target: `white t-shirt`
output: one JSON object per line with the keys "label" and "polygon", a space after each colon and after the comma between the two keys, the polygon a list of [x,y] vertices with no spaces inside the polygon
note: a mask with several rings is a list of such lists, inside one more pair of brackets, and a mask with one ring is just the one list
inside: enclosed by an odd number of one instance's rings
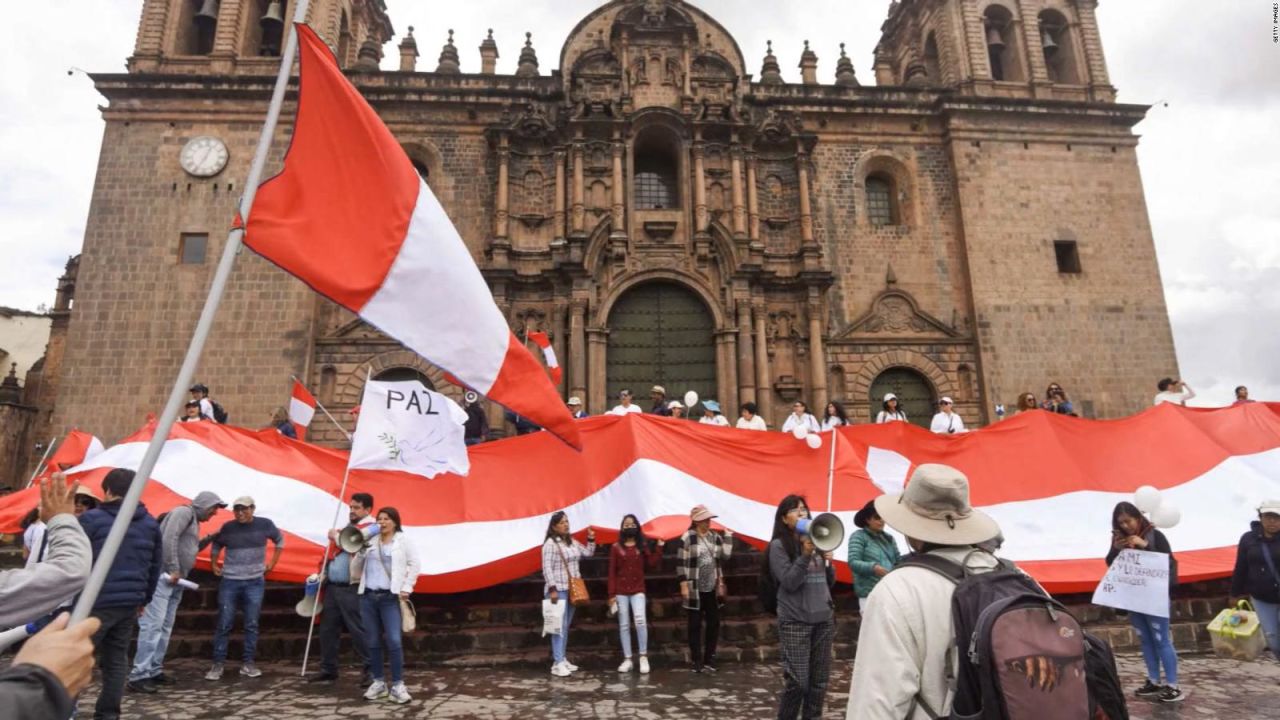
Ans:
{"label": "white t-shirt", "polygon": [[954,412],[949,414],[940,412],[933,417],[931,424],[931,431],[938,434],[958,434],[968,432],[965,428],[964,423],[960,416]]}
{"label": "white t-shirt", "polygon": [[782,428],[782,432],[790,432],[797,426],[803,423],[811,432],[819,432],[821,429],[816,419],[812,414],[806,413],[802,416],[798,416],[793,413],[787,417]]}
{"label": "white t-shirt", "polygon": [[740,429],[757,430],[764,431],[768,429],[766,423],[762,417],[758,415],[754,415],[750,420],[740,417],[736,423],[736,428]]}
{"label": "white t-shirt", "polygon": [[717,414],[716,416],[710,417],[703,416],[699,421],[700,424],[705,424],[728,427],[730,422],[722,415]]}
{"label": "white t-shirt", "polygon": [[1186,401],[1195,397],[1195,393],[1188,388],[1180,392],[1171,392],[1169,391],[1161,392],[1155,395],[1153,405],[1157,405],[1164,403],[1185,404]]}
{"label": "white t-shirt", "polygon": [[881,410],[878,414],[876,420],[876,424],[881,424],[899,421],[903,422],[907,421],[906,414],[900,410],[894,413]]}
{"label": "white t-shirt", "polygon": [[847,422],[837,417],[829,416],[822,421],[822,430],[824,431],[831,430],[835,428],[845,426]]}
{"label": "white t-shirt", "polygon": [[631,413],[642,414],[643,412],[639,406],[633,404],[626,406],[619,404],[609,411],[609,414],[622,416]]}
{"label": "white t-shirt", "polygon": [[37,520],[24,530],[23,535],[24,548],[28,550],[29,554],[24,567],[29,568],[37,564],[46,529],[46,525],[43,521]]}
{"label": "white t-shirt", "polygon": [[208,397],[200,399],[200,412],[203,417],[212,421],[216,421],[212,402]]}

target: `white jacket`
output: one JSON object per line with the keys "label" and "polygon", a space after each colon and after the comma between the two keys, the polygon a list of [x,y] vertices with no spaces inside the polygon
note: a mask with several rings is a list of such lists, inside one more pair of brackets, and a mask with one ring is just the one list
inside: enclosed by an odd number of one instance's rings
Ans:
{"label": "white jacket", "polygon": [[[950,713],[958,664],[951,607],[955,584],[927,568],[903,567],[894,570],[880,580],[868,597],[864,607],[854,663],[846,720],[928,720],[928,715],[919,706],[908,716],[917,692],[933,710],[943,716]],[[973,547],[939,549],[931,552],[958,563],[963,561]],[[993,569],[996,563],[992,556],[980,552],[968,561],[972,568]]]}
{"label": "white jacket", "polygon": [[806,413],[802,416],[798,416],[793,413],[788,415],[782,427],[782,432],[790,432],[797,426],[803,425],[811,432],[816,433],[821,431],[818,421],[812,414]]}
{"label": "white jacket", "polygon": [[[412,543],[403,532],[397,532],[389,545],[392,551],[390,581],[392,591],[396,593],[413,592],[421,567],[417,552]],[[368,548],[356,554],[352,559],[351,573],[360,578],[358,594],[365,593],[365,562],[381,562],[381,534],[374,536]]]}
{"label": "white jacket", "polygon": [[936,434],[959,434],[967,432],[962,418],[955,412],[949,413],[940,412],[934,415],[931,424],[931,431]]}

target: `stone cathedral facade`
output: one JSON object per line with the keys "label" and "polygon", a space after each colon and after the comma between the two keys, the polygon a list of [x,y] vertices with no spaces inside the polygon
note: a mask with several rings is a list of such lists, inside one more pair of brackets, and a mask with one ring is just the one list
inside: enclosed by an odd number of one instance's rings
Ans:
{"label": "stone cathedral facade", "polygon": [[[309,17],[450,213],[516,333],[546,330],[565,369],[562,394],[582,397],[592,414],[606,411],[624,386],[645,400],[651,384],[719,400],[732,418],[739,404],[753,400],[776,428],[797,398],[816,408],[840,400],[857,422],[872,418],[885,391],[901,395],[913,420],[926,423],[939,396],[950,396],[971,425],[995,421],[994,406],[1060,382],[1086,416],[1115,417],[1146,407],[1159,377],[1176,374],[1176,360],[1135,151],[1145,107],[1115,103],[1095,17],[1096,0],[903,0],[889,3],[873,65],[859,72],[844,51],[807,47],[741,48],[725,25],[683,0],[614,0],[583,17],[550,62],[524,37],[515,75],[495,74],[499,44],[493,36],[464,41],[433,27],[443,50],[422,61],[412,28],[399,39],[379,0],[313,0]],[[92,76],[105,99],[103,147],[78,276],[55,418],[115,441],[161,405],[194,326],[237,203],[266,107],[290,2],[257,0],[144,0],[136,47],[124,73]],[[198,374],[239,425],[265,425],[273,407],[286,403],[291,374],[304,379],[335,414],[358,403],[366,372],[385,378],[419,377],[451,393],[441,371],[247,251],[238,264]],[[278,168],[289,138],[290,105],[275,143],[271,165]],[[782,62],[799,63],[802,83],[783,82]],[[399,53],[399,71],[379,70],[383,52]],[[338,433],[318,419],[314,437],[337,443]],[[492,409],[490,423],[502,433],[502,412]]]}

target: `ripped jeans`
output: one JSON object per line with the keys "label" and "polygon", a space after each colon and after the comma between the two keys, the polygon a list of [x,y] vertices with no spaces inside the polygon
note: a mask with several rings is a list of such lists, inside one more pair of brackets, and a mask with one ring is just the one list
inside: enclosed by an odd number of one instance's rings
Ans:
{"label": "ripped jeans", "polygon": [[1139,637],[1142,651],[1148,674],[1148,678],[1153,684],[1160,685],[1160,668],[1163,663],[1166,685],[1177,687],[1177,656],[1172,642],[1169,619],[1134,612],[1130,612],[1129,616],[1132,625]]}

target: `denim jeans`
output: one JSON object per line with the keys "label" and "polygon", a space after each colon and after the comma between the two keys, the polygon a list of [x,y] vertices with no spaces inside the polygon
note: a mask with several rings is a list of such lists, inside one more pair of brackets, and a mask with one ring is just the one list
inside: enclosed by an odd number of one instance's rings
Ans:
{"label": "denim jeans", "polygon": [[384,646],[389,657],[392,683],[403,682],[403,654],[401,613],[398,594],[385,591],[366,590],[361,596],[361,611],[372,677],[379,681],[384,679],[383,656]]}
{"label": "denim jeans", "polygon": [[[563,591],[558,594],[558,602],[564,603],[564,611],[562,629],[560,634],[550,636],[553,663],[558,664],[566,659],[567,642],[571,624],[574,614],[575,607],[568,601],[568,591]],[[549,598],[549,592],[544,591],[544,598]]]}
{"label": "denim jeans", "polygon": [[629,595],[620,595],[616,597],[618,609],[618,621],[624,657],[628,659],[632,657],[631,630],[633,616],[640,655],[647,655],[648,636],[646,614],[646,597],[644,593]]}
{"label": "denim jeans", "polygon": [[1130,612],[1130,622],[1139,636],[1142,652],[1148,673],[1148,679],[1155,684],[1160,685],[1160,670],[1163,663],[1166,685],[1177,686],[1177,656],[1171,639],[1169,619],[1134,612]]}
{"label": "denim jeans", "polygon": [[92,610],[91,616],[99,619],[102,624],[93,637],[96,659],[102,675],[102,688],[96,703],[93,717],[97,720],[116,720],[121,717],[121,704],[129,667],[128,652],[137,614],[137,607],[118,607]]}
{"label": "denim jeans", "polygon": [[233,627],[237,610],[242,610],[244,618],[244,649],[243,662],[248,663],[254,662],[259,630],[259,618],[263,600],[265,581],[261,578],[240,580],[223,578],[219,586],[218,595],[219,614],[214,637],[214,650],[213,663],[223,663],[226,658],[229,635]]}
{"label": "denim jeans", "polygon": [[1252,603],[1258,615],[1260,624],[1265,636],[1267,644],[1276,660],[1280,660],[1280,604],[1264,602],[1252,597]]}
{"label": "denim jeans", "polygon": [[158,583],[151,602],[147,605],[143,615],[138,620],[139,631],[133,667],[129,675],[129,681],[138,681],[156,677],[163,672],[163,663],[184,589],[180,586],[173,585],[162,575]]}
{"label": "denim jeans", "polygon": [[338,673],[339,646],[341,629],[345,626],[351,638],[353,646],[362,663],[365,673],[369,673],[370,669],[360,597],[356,586],[331,583],[325,587],[323,601],[324,607],[318,632],[322,653],[321,673],[334,675]]}

